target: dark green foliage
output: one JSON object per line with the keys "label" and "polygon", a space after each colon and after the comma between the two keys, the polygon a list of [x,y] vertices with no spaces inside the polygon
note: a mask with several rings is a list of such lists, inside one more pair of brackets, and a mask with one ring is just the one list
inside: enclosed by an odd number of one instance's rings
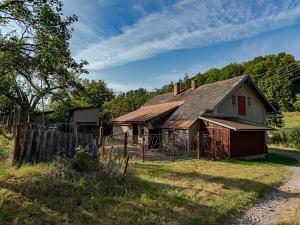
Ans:
{"label": "dark green foliage", "polygon": [[296,127],[292,128],[283,130],[275,131],[271,132],[270,137],[271,135],[271,143],[276,144],[280,144],[284,145],[288,147],[296,148],[300,148],[300,127]]}
{"label": "dark green foliage", "polygon": [[271,134],[271,143],[278,144],[287,144],[288,140],[288,138],[287,131],[283,130],[278,130],[280,131],[273,131]]}
{"label": "dark green foliage", "polygon": [[296,95],[296,99],[295,104],[294,104],[297,111],[300,111],[300,93]]}
{"label": "dark green foliage", "polygon": [[295,128],[291,128],[288,133],[288,141],[290,146],[293,147],[299,148],[300,146],[300,127],[293,127]]}
{"label": "dark green foliage", "polygon": [[284,117],[282,113],[280,111],[276,113],[269,113],[267,116],[267,122],[269,126],[274,127],[280,128],[284,127],[284,122],[283,117]]}
{"label": "dark green foliage", "polygon": [[71,160],[71,162],[72,168],[78,172],[91,172],[96,170],[100,168],[99,167],[98,159],[91,156],[89,149],[79,146],[75,148],[75,155]]}
{"label": "dark green foliage", "polygon": [[[72,28],[69,26],[77,20],[77,16],[63,17],[62,12],[62,8],[63,4],[58,0],[27,0],[21,1],[5,0],[0,2],[0,25],[1,29],[0,36],[0,76],[1,80],[0,87],[0,94],[6,103],[9,99],[15,105],[22,106],[25,111],[33,111],[38,108],[45,98],[49,98],[59,90],[69,90],[78,84],[78,75],[87,71],[82,68],[88,63],[85,61],[78,63],[72,58],[69,48],[69,41],[71,37]],[[10,27],[14,27],[17,31],[4,31],[3,26]]]}

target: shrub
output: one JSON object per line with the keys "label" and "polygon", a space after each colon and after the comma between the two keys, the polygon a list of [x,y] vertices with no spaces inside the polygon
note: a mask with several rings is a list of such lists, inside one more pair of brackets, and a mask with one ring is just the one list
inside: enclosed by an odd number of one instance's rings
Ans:
{"label": "shrub", "polygon": [[271,141],[271,143],[278,144],[286,144],[288,141],[288,136],[286,131],[282,130],[278,131],[276,131],[272,132]]}
{"label": "shrub", "polygon": [[73,169],[71,160],[67,158],[57,158],[51,165],[49,170],[48,173],[49,176],[55,178],[64,179],[62,180],[69,179],[74,179],[78,176],[78,172]]}
{"label": "shrub", "polygon": [[291,128],[288,133],[288,142],[291,147],[300,147],[300,127],[293,127],[295,128]]}
{"label": "shrub", "polygon": [[91,172],[96,170],[99,168],[99,164],[97,158],[91,156],[89,149],[81,146],[77,146],[75,149],[75,155],[73,159],[71,160],[72,164],[72,168],[79,172]]}

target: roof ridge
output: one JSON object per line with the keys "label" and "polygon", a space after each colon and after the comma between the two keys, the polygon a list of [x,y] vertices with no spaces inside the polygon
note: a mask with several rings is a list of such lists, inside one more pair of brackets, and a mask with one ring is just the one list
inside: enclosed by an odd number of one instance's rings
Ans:
{"label": "roof ridge", "polygon": [[217,81],[215,82],[202,85],[201,85],[195,89],[199,89],[198,88],[212,85],[217,84],[224,82],[228,82],[233,80],[235,79],[239,79],[243,77],[243,78],[248,76],[250,75],[244,74],[246,75],[242,75],[235,77],[223,80]]}

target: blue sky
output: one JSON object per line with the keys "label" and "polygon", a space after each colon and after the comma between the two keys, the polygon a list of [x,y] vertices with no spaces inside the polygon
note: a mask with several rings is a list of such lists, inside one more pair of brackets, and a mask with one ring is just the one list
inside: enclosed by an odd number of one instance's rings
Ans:
{"label": "blue sky", "polygon": [[72,54],[77,59],[86,59],[89,63],[88,69],[90,73],[86,78],[106,81],[110,87],[117,91],[124,91],[140,87],[151,89],[161,86],[172,81],[176,81],[187,73],[191,76],[198,72],[203,72],[213,67],[221,67],[229,63],[242,62],[259,55],[273,54],[284,51],[293,55],[300,60],[300,0],[259,0],[255,1],[241,0],[112,0],[63,0],[66,15],[76,14],[80,20],[75,24],[71,45]]}

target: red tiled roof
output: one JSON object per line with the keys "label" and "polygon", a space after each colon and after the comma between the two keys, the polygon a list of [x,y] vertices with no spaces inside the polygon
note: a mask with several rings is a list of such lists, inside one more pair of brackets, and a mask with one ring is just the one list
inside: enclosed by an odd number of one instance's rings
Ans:
{"label": "red tiled roof", "polygon": [[160,104],[145,106],[143,106],[138,109],[134,111],[116,118],[111,121],[117,123],[120,122],[126,122],[130,123],[139,122],[148,122],[168,112],[172,111],[184,103],[184,101],[175,101],[177,102],[173,102]]}
{"label": "red tiled roof", "polygon": [[196,121],[197,120],[168,120],[163,124],[162,128],[188,128],[192,126]]}

